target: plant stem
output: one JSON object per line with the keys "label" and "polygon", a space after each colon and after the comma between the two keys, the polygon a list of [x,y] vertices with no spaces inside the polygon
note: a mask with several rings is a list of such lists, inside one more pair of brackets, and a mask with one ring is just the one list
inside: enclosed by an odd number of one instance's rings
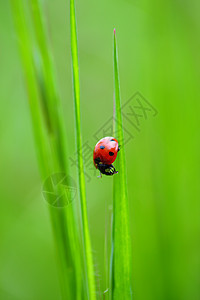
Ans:
{"label": "plant stem", "polygon": [[112,292],[111,297],[113,299],[132,299],[131,276],[131,255],[130,236],[129,215],[127,191],[126,168],[125,155],[124,142],[122,120],[121,110],[120,87],[119,79],[118,60],[117,56],[116,33],[114,29],[114,78],[115,104],[114,108],[115,112],[115,127],[114,131],[118,136],[118,141],[120,145],[120,151],[117,158],[116,165],[119,172],[118,174],[114,176],[113,195],[113,255],[112,259],[111,288]]}
{"label": "plant stem", "polygon": [[83,163],[82,150],[81,132],[80,117],[80,91],[79,78],[78,55],[77,43],[76,22],[75,13],[74,0],[70,0],[70,14],[71,36],[71,42],[72,64],[73,75],[74,95],[75,116],[76,126],[76,144],[78,156],[78,168],[79,188],[81,208],[82,222],[83,244],[86,263],[86,276],[88,292],[88,299],[96,299],[95,290],[95,283],[93,265],[93,261],[91,247],[90,237],[89,232],[87,212],[86,196],[85,185],[85,180]]}

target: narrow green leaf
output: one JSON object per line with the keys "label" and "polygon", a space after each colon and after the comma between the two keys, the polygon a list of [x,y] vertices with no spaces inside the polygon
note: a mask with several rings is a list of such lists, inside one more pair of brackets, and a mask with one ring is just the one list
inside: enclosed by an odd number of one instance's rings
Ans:
{"label": "narrow green leaf", "polygon": [[51,174],[51,170],[52,166],[48,163],[49,155],[48,147],[48,143],[45,132],[42,113],[40,107],[40,98],[36,80],[34,70],[32,56],[31,42],[30,41],[25,18],[24,6],[22,1],[18,0],[14,1],[10,0],[13,13],[14,22],[16,29],[17,35],[18,33],[20,55],[23,67],[24,75],[29,102],[32,120],[33,125],[33,129],[36,143],[37,154],[39,162],[40,169],[42,176],[43,181],[46,177],[46,176]]}
{"label": "narrow green leaf", "polygon": [[56,152],[58,160],[56,168],[67,171],[67,160],[66,162],[67,154],[67,144],[62,112],[61,107],[61,102],[59,96],[52,60],[50,49],[46,32],[44,25],[44,18],[41,9],[40,0],[31,0],[32,13],[35,33],[40,57],[41,65],[39,71],[36,69],[37,76],[39,85],[43,99],[42,99],[45,104],[45,108],[47,109],[47,114],[50,120],[51,128],[53,131],[51,136],[52,140],[52,146]]}
{"label": "narrow green leaf", "polygon": [[89,299],[96,299],[95,283],[92,254],[88,222],[86,196],[84,171],[82,153],[81,128],[80,117],[80,96],[79,73],[78,56],[77,41],[76,24],[75,11],[74,0],[70,0],[70,15],[71,37],[71,43],[72,65],[73,74],[74,96],[75,115],[76,129],[76,141],[78,165],[79,190],[80,201],[81,205],[82,225],[83,241],[84,251],[86,266],[86,278],[88,294]]}
{"label": "narrow green leaf", "polygon": [[114,176],[113,195],[113,246],[112,276],[111,278],[112,290],[111,299],[132,299],[131,276],[131,255],[130,236],[129,215],[128,202],[127,191],[126,168],[125,156],[124,141],[123,131],[121,110],[120,87],[119,79],[118,60],[117,56],[116,33],[114,29],[114,80],[115,102],[114,111],[115,109],[115,128],[114,130],[117,136],[120,146],[120,151],[117,158],[116,163],[116,167],[119,173]]}

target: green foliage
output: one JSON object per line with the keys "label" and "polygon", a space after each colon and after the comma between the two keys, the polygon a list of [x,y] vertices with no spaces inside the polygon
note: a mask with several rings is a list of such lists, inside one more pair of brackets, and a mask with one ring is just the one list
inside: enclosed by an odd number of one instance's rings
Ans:
{"label": "green foliage", "polygon": [[[111,118],[113,93],[112,27],[116,25],[118,42],[122,108],[127,169],[127,182],[131,221],[132,255],[133,298],[137,300],[200,299],[199,279],[200,275],[200,218],[199,183],[200,179],[199,164],[200,142],[199,136],[200,118],[199,60],[200,30],[200,2],[195,0],[187,1],[167,1],[145,0],[141,2],[127,1],[116,1],[114,5],[112,1],[84,1],[76,0],[77,10],[81,96],[81,118],[82,146],[87,139],[92,149],[95,143],[94,134]],[[46,299],[50,300],[61,299],[55,257],[46,205],[41,192],[41,181],[38,173],[28,108],[30,107],[42,182],[51,174],[59,171],[62,154],[58,155],[57,144],[63,140],[62,135],[56,136],[54,128],[59,128],[56,115],[52,116],[47,95],[51,89],[55,89],[63,106],[68,142],[66,152],[63,147],[59,150],[71,158],[76,153],[74,139],[75,135],[72,94],[69,17],[69,4],[66,0],[60,1],[41,0],[42,6],[40,11],[43,21],[45,15],[45,41],[52,65],[52,56],[54,60],[53,69],[54,84],[46,88],[47,83],[42,56],[36,34],[33,16],[30,12],[31,1],[21,0],[26,9],[16,11],[15,18],[19,18],[14,27],[10,6],[18,6],[20,1],[0,1],[1,72],[0,77],[1,86],[0,93],[1,104],[0,115],[1,124],[0,137],[1,141],[0,154],[1,159],[0,192],[1,203],[0,220],[1,245],[0,250],[0,299]],[[107,291],[108,285],[104,271],[107,254],[103,253],[105,226],[110,233],[110,226],[105,224],[105,212],[111,211],[112,197],[111,178],[104,176],[101,181],[93,175],[92,154],[89,166],[84,164],[86,173],[91,177],[91,181],[86,180],[87,201],[93,254],[95,265],[95,274],[100,275],[96,281],[96,291]],[[73,275],[76,268],[72,259],[77,256],[68,243],[69,239],[64,213],[60,209],[60,215],[52,208],[58,218],[51,217],[57,232],[56,244],[67,242],[58,253],[64,290],[63,295],[67,296],[69,270],[66,266],[72,265]],[[122,107],[137,90],[148,102],[145,107],[150,103],[159,113],[154,117],[149,110],[145,119],[141,109],[136,108],[135,112],[142,116],[138,118],[140,132],[136,130],[129,121],[136,122],[135,116],[125,115],[126,110]],[[74,291],[78,291],[81,296],[85,295],[86,285],[81,259],[80,281],[76,281],[80,288],[76,288],[73,284],[69,290],[75,299]],[[23,71],[19,60],[18,45],[20,46],[23,60]],[[70,169],[70,175],[75,179],[76,165]],[[122,151],[114,164],[117,170],[121,171],[118,162]],[[135,99],[130,104],[132,108],[139,105]],[[81,244],[78,240],[78,247],[83,253]],[[132,134],[132,139],[128,140],[128,133]],[[108,233],[107,245],[111,242]],[[78,198],[71,205],[76,206]],[[16,28],[21,35],[16,36]],[[27,87],[29,103],[25,91]],[[58,75],[55,82],[55,69]],[[24,71],[24,82],[21,78]],[[106,300],[109,292],[104,295]],[[69,205],[65,212],[69,211]]]}

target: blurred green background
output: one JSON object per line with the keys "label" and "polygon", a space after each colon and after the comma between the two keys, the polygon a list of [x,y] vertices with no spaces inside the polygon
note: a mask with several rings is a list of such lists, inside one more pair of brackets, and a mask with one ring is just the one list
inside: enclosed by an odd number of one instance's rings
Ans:
{"label": "blurred green background", "polygon": [[[155,116],[149,113],[147,119],[140,117],[140,132],[135,131],[130,122],[124,121],[124,130],[133,136],[126,144],[126,152],[133,252],[133,287],[134,299],[170,299],[193,300],[200,299],[200,216],[200,141],[199,137],[200,119],[200,5],[198,1],[158,1],[154,0],[130,1],[84,1],[76,0],[80,72],[83,143],[88,143],[86,164],[89,219],[98,290],[103,291],[107,288],[105,284],[105,264],[108,257],[104,254],[105,231],[109,232],[109,218],[112,195],[112,179],[105,177],[98,179],[93,171],[92,150],[96,142],[94,136],[112,116],[113,94],[113,28],[116,27],[118,43],[121,89],[123,105],[137,90],[159,113]],[[53,244],[47,206],[42,196],[42,187],[39,176],[28,103],[19,54],[9,1],[0,1],[0,100],[0,162],[1,166],[0,195],[1,199],[0,220],[0,299],[61,299]],[[69,2],[64,0],[52,1],[43,1],[47,25],[65,116],[66,126],[70,143],[69,155],[74,159],[75,149],[70,46],[69,15]],[[76,179],[76,166],[71,166],[71,176]]]}

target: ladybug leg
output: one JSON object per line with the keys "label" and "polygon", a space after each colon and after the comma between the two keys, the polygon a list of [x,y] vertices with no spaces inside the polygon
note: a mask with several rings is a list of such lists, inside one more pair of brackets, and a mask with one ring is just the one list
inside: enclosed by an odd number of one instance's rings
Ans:
{"label": "ladybug leg", "polygon": [[117,174],[118,172],[118,170],[117,172],[115,168],[111,163],[111,166],[110,166],[112,169],[113,174]]}
{"label": "ladybug leg", "polygon": [[101,171],[99,176],[96,177],[101,178],[102,178],[102,174]]}

